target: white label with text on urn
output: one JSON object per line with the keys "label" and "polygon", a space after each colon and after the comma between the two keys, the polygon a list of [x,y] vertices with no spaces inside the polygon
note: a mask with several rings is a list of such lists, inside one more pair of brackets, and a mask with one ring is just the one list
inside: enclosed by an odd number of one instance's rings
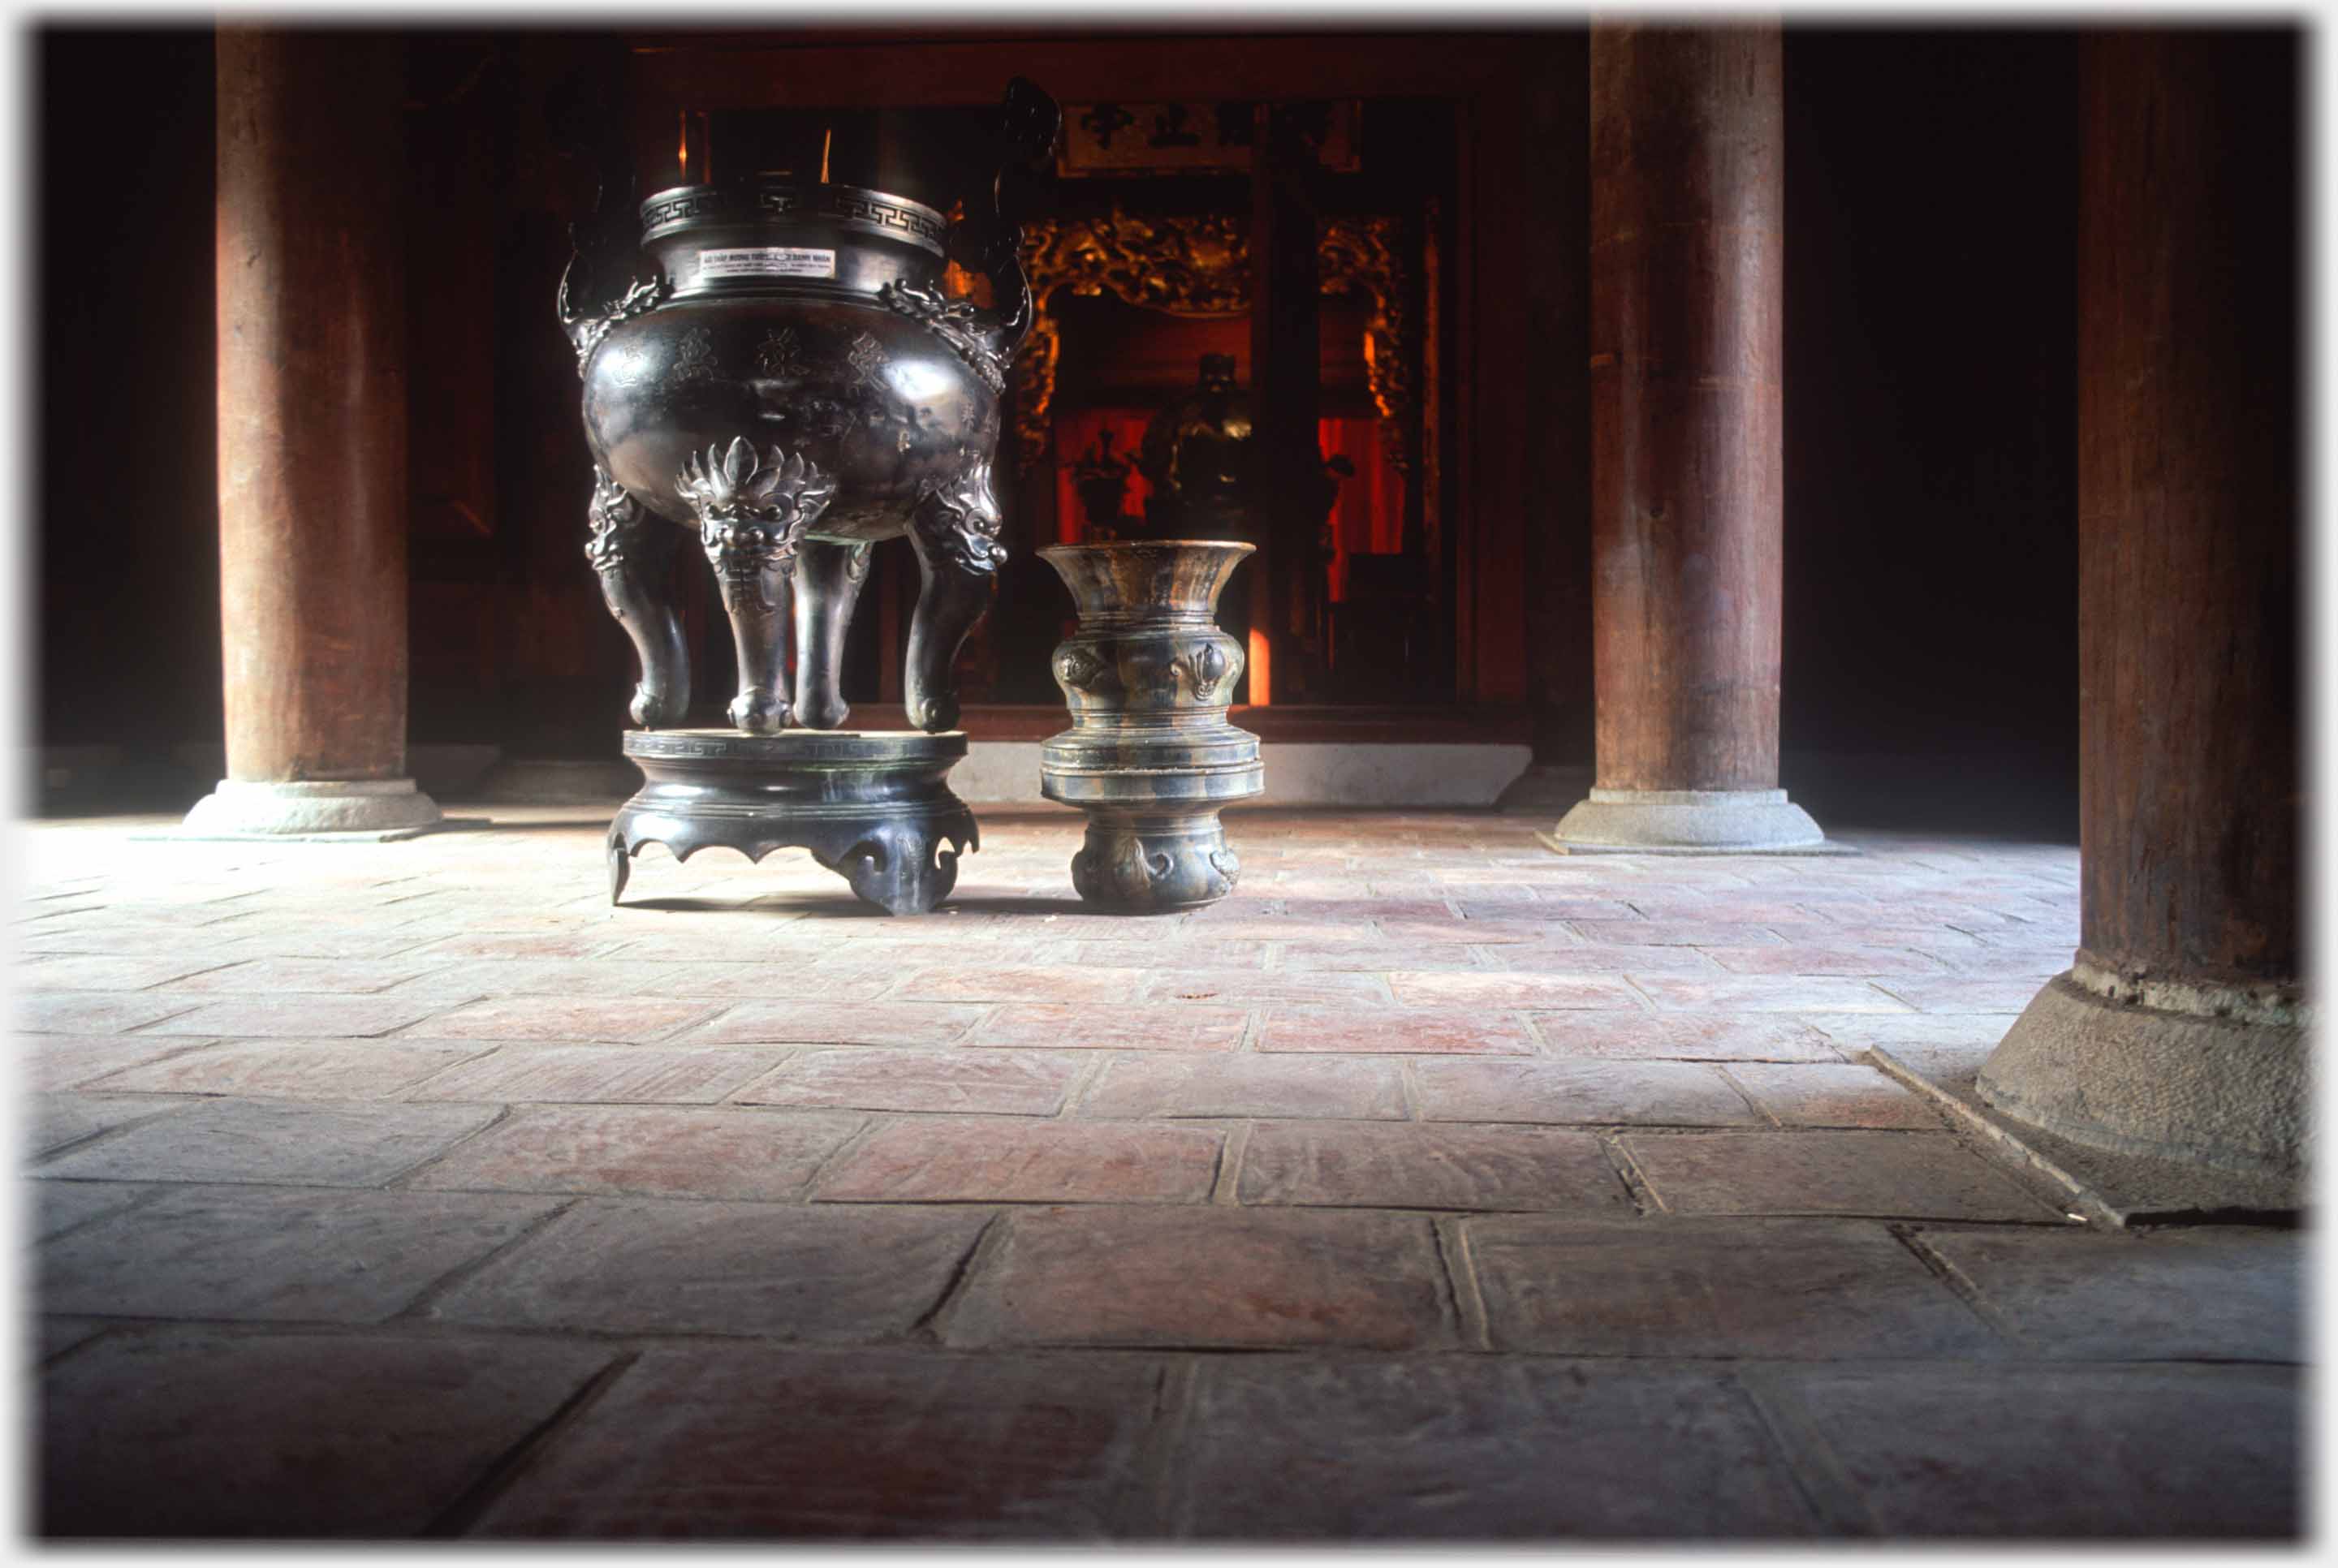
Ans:
{"label": "white label with text on urn", "polygon": [[836,251],[829,249],[777,247],[709,249],[698,253],[697,274],[702,279],[764,276],[833,279],[836,274]]}

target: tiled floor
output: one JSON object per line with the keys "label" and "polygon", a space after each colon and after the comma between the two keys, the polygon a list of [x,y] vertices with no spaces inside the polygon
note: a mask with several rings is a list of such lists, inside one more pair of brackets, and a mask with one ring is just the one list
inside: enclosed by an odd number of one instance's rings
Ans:
{"label": "tiled floor", "polygon": [[1979,1055],[2076,942],[2073,848],[1857,835],[1855,858],[1555,858],[1515,818],[1468,814],[1237,815],[1242,890],[1210,910],[1143,920],[1089,916],[1067,887],[1076,818],[992,810],[952,906],[921,920],[874,916],[802,856],[645,860],[613,911],[591,812],[500,810],[496,828],[371,847],[153,841],[161,818],[34,823],[15,972],[37,1234],[39,1528],[74,1534],[865,1535],[1000,1538],[2292,1534],[2298,1526],[2300,1238],[2245,1228],[2104,1234],[1862,1060],[1871,1044]]}

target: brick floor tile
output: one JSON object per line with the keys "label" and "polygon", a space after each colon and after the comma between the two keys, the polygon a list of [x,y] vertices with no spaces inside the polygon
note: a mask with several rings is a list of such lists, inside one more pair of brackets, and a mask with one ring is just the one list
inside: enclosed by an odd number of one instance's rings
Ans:
{"label": "brick floor tile", "polygon": [[[921,1003],[840,1003],[778,1001],[751,1001],[736,1004],[681,1037],[689,1044],[736,1044],[761,1043],[843,1045],[937,1046],[951,1044],[964,1038],[985,1011],[980,1006]],[[1054,1044],[1027,1040],[1018,1044]]]}
{"label": "brick floor tile", "polygon": [[527,996],[578,1000],[598,997],[633,998],[651,994],[650,983],[666,965],[625,963],[623,959],[537,958],[484,958],[436,964],[427,972],[397,987],[391,994],[401,998],[444,997],[451,1002]]}
{"label": "brick floor tile", "polygon": [[115,957],[142,961],[163,960],[206,967],[231,961],[223,950],[237,946],[199,927],[169,928],[133,925],[116,927],[83,926],[68,930],[52,930],[40,924],[15,926],[16,951],[27,958]]}
{"label": "brick floor tile", "polygon": [[[1567,923],[1587,944],[1618,946],[1732,946],[1779,942],[1779,938],[1763,927],[1734,922],[1700,922],[1617,919],[1577,919]],[[1836,933],[1829,928],[1830,940]]]}
{"label": "brick floor tile", "polygon": [[1378,1060],[1279,1060],[1245,1054],[1222,1056],[1116,1058],[1081,1100],[1077,1113],[1086,1118],[1134,1120],[1184,1117],[1356,1119],[1403,1119],[1407,1113],[1398,1063]]}
{"label": "brick floor tile", "polygon": [[1959,956],[1990,952],[1989,946],[1972,935],[1947,926],[1933,924],[1863,923],[1849,926],[1831,922],[1816,921],[1792,926],[1781,922],[1767,930],[1792,944],[1821,948],[1837,946],[1848,940],[1863,946],[1880,946],[1912,950],[1950,963]]}
{"label": "brick floor tile", "polygon": [[1591,1224],[1537,1217],[1500,1217],[1465,1221],[1468,1250],[1484,1301],[1495,1349],[1586,1356],[1846,1359],[1861,1357],[1985,1357],[2004,1354],[1996,1334],[1880,1223],[1845,1220],[1686,1220],[1659,1225]]}
{"label": "brick floor tile", "polygon": [[1880,1534],[1894,1536],[2083,1537],[2294,1537],[2301,1532],[2303,1397],[2294,1371],[2255,1367],[2026,1367],[1813,1368],[1785,1378]]}
{"label": "brick floor tile", "polygon": [[1144,1480],[1138,1446],[1153,1420],[1160,1367],[1142,1361],[1058,1356],[987,1357],[783,1352],[761,1347],[695,1346],[653,1349],[488,1510],[476,1534],[628,1538],[911,1537],[922,1540],[1100,1539],[1112,1532]]}
{"label": "brick floor tile", "polygon": [[1195,913],[1176,928],[1179,937],[1205,938],[1214,942],[1351,943],[1364,946],[1382,943],[1372,926],[1361,919],[1302,918],[1245,911],[1243,906],[1229,901]]}
{"label": "brick floor tile", "polygon": [[1786,1019],[1639,1010],[1631,1012],[1563,1012],[1533,1014],[1533,1023],[1550,1054],[1559,1056],[1711,1061],[1768,1060],[1839,1063],[1843,1059],[1823,1033],[1806,1022]]}
{"label": "brick floor tile", "polygon": [[1274,943],[1277,966],[1287,975],[1315,970],[1378,975],[1399,969],[1420,971],[1454,969],[1475,972],[1487,968],[1473,947],[1457,944],[1404,946],[1377,942],[1327,941]]}
{"label": "brick floor tile", "polygon": [[1292,892],[1281,898],[1285,914],[1291,917],[1385,922],[1439,922],[1455,918],[1451,906],[1443,897],[1356,897],[1353,884],[1347,877],[1335,877],[1325,880],[1323,893]]}
{"label": "brick floor tile", "polygon": [[87,991],[84,992],[29,992],[15,998],[14,1027],[27,1034],[116,1035],[187,1013],[198,1006],[198,999],[152,992]]}
{"label": "brick floor tile", "polygon": [[19,1198],[30,1200],[19,1211],[31,1215],[30,1238],[44,1239],[70,1230],[105,1215],[123,1210],[160,1190],[154,1187],[130,1183],[37,1180],[17,1182]]}
{"label": "brick floor tile", "polygon": [[2043,948],[1976,946],[1963,950],[1941,946],[1933,953],[1951,970],[1972,978],[2027,979],[2040,986],[2046,979],[2068,970],[2073,962],[2074,947],[2060,946]]}
{"label": "brick floor tile", "polygon": [[797,1195],[821,1163],[861,1127],[863,1118],[848,1115],[787,1115],[735,1109],[709,1110],[627,1106],[560,1106],[523,1108],[408,1181],[409,1189],[455,1189],[744,1200],[783,1200]]}
{"label": "brick floor tile", "polygon": [[27,1348],[21,1343],[17,1366],[20,1377],[115,1328],[115,1325],[103,1318],[42,1315],[33,1324],[33,1343]]}
{"label": "brick floor tile", "polygon": [[35,1160],[99,1134],[186,1109],[195,1102],[177,1099],[97,1093],[50,1092],[32,1095],[25,1120],[23,1154]]}
{"label": "brick floor tile", "polygon": [[561,1042],[660,1042],[721,1012],[721,1004],[709,1000],[668,1000],[619,997],[529,996],[478,1001],[437,1014],[424,1033],[434,1038]]}
{"label": "brick floor tile", "polygon": [[1557,1210],[1581,1213],[1633,1212],[1627,1191],[1591,1133],[1533,1129],[1346,1123],[1265,1123],[1255,1127],[1243,1157],[1238,1184],[1239,1201],[1247,1204],[1459,1210]]}
{"label": "brick floor tile", "polygon": [[1061,962],[1078,968],[1139,968],[1163,965],[1209,969],[1252,969],[1261,967],[1270,948],[1267,943],[1255,940],[1214,940],[1181,936],[1173,933],[1161,937],[1082,940],[1066,945]]}
{"label": "brick floor tile", "polygon": [[639,938],[634,931],[614,926],[587,932],[518,932],[475,931],[427,939],[410,948],[406,956],[418,961],[498,960],[504,961],[589,959],[623,951],[631,958]]}
{"label": "brick floor tile", "polygon": [[[1644,924],[1631,906],[1618,899],[1590,897],[1552,890],[1536,890],[1532,908],[1537,917],[1572,923],[1593,920],[1613,920],[1621,923]],[[1465,915],[1472,912],[1467,901],[1462,904]]]}
{"label": "brick floor tile", "polygon": [[1264,1012],[1258,1048],[1260,1052],[1429,1054],[1533,1054],[1537,1049],[1533,1038],[1524,1023],[1513,1014],[1491,1011],[1407,1007],[1340,1008],[1275,1005]]}
{"label": "brick floor tile", "polygon": [[1086,1067],[1086,1059],[1075,1054],[1019,1051],[958,1052],[841,1049],[802,1052],[730,1097],[734,1103],[885,1111],[1053,1116],[1061,1109],[1072,1085]]}
{"label": "brick floor tile", "polygon": [[431,1317],[450,1322],[645,1334],[717,1334],[818,1341],[860,1342],[903,1336],[937,1305],[989,1217],[985,1211],[963,1209],[877,1209],[588,1199],[457,1287],[430,1309]]}
{"label": "brick floor tile", "polygon": [[1620,977],[1572,974],[1486,972],[1479,973],[1404,971],[1390,974],[1388,980],[1398,1002],[1401,1004],[1541,1009],[1622,1008],[1638,1005],[1639,996]]}
{"label": "brick floor tile", "polygon": [[2088,1231],[1926,1230],[1920,1243],[1943,1257],[2029,1344],[2053,1355],[2098,1359],[2250,1359],[2302,1362],[2306,1258],[2304,1239],[2295,1231],[2242,1227],[2215,1227],[2140,1235],[2102,1235]]}
{"label": "brick floor tile", "polygon": [[1667,1135],[1626,1134],[1622,1144],[1663,1208],[1682,1213],[1750,1214],[1840,1214],[1983,1220],[2048,1220],[2060,1214],[1944,1133],[1815,1130],[1773,1132],[1724,1132]]}
{"label": "brick floor tile", "polygon": [[324,1042],[260,1042],[196,1046],[160,1061],[113,1074],[94,1086],[108,1091],[325,1099],[365,1099],[388,1096],[489,1047],[472,1042],[386,1042],[341,1040]]}
{"label": "brick floor tile", "polygon": [[1422,1117],[1432,1121],[1710,1126],[1765,1126],[1766,1122],[1714,1067],[1691,1063],[1583,1060],[1513,1061],[1428,1060],[1413,1066]]}
{"label": "brick floor tile", "polygon": [[1957,977],[1884,979],[1877,983],[1893,996],[1923,1012],[1943,1014],[2019,1014],[2034,1000],[2044,980],[2024,975],[2009,979]]}
{"label": "brick floor tile", "polygon": [[1625,973],[1717,975],[1724,971],[1699,949],[1675,946],[1632,946],[1560,940],[1538,944],[1511,946],[1488,950],[1489,962],[1498,969],[1517,974],[1582,975],[1617,975]]}
{"label": "brick floor tile", "polygon": [[1387,995],[1381,981],[1373,975],[1348,972],[1308,971],[1257,971],[1182,968],[1152,972],[1143,996],[1152,1004],[1206,1004],[1223,1006],[1247,1006],[1263,1002],[1344,1006],[1385,1004]]}
{"label": "brick floor tile", "polygon": [[[602,954],[627,965],[721,963],[806,965],[840,947],[835,939],[809,944],[790,934],[799,928],[792,922],[760,920],[745,931],[708,929],[700,915],[663,917],[666,924],[655,926],[632,921],[611,935],[623,940]],[[486,951],[475,956],[539,956],[532,953]],[[540,956],[593,956],[589,954],[546,953]]]}
{"label": "brick floor tile", "polygon": [[813,1192],[815,1200],[875,1202],[1193,1202],[1208,1197],[1216,1175],[1224,1134],[1207,1129],[1055,1122],[914,1120],[883,1126],[823,1172]]}
{"label": "brick floor tile", "polygon": [[393,957],[360,959],[294,958],[244,958],[172,982],[168,988],[171,993],[268,995],[286,993],[378,994],[448,968],[443,962]]}
{"label": "brick floor tile", "polygon": [[27,1092],[63,1090],[91,1082],[123,1069],[201,1045],[200,1039],[62,1034],[58,1035],[16,1035],[15,1041],[19,1089]]}
{"label": "brick floor tile", "polygon": [[394,926],[343,929],[306,921],[285,926],[254,930],[241,921],[220,928],[220,940],[215,950],[221,962],[254,960],[382,961],[407,956],[416,951],[425,939],[424,933],[401,930]]}
{"label": "brick floor tile", "polygon": [[1566,935],[1554,919],[1535,920],[1519,917],[1518,911],[1530,910],[1532,906],[1520,906],[1493,919],[1447,918],[1431,920],[1390,920],[1380,923],[1383,939],[1393,946],[1414,946],[1442,945],[1503,946],[1519,944],[1541,944],[1549,941],[1555,930],[1562,939]]}
{"label": "brick floor tile", "polygon": [[1764,927],[1777,921],[1798,922],[1812,919],[1811,911],[1800,904],[1787,899],[1736,899],[1715,896],[1684,897],[1654,893],[1644,896],[1635,891],[1627,900],[1646,920],[1657,924],[1744,925]]}
{"label": "brick floor tile", "polygon": [[410,1091],[409,1100],[524,1102],[641,1102],[713,1104],[771,1068],[780,1054],[770,1050],[666,1046],[543,1046],[508,1045],[432,1077]]}
{"label": "brick floor tile", "polygon": [[146,1032],[152,1034],[296,1038],[377,1037],[420,1022],[445,1008],[444,1001],[291,993],[241,995],[206,1003],[158,1024]]}
{"label": "brick floor tile", "polygon": [[1061,1005],[1010,1005],[998,1008],[975,1033],[968,1044],[984,1047],[1004,1046],[1205,1052],[1233,1051],[1240,1044],[1250,1016],[1245,1010],[1174,1003],[1104,1008]]}
{"label": "brick floor tile", "polygon": [[255,1320],[380,1321],[405,1308],[440,1279],[506,1244],[557,1207],[552,1200],[501,1194],[427,1194],[226,1187],[179,1189],[44,1243],[36,1258],[36,1293],[43,1310],[121,1317]]}
{"label": "brick floor tile", "polygon": [[1368,1542],[1400,1538],[1751,1537],[1796,1534],[1810,1529],[1791,1470],[1766,1437],[1757,1412],[1723,1374],[1655,1367],[1490,1361],[1482,1357],[1337,1363],[1282,1357],[1213,1359],[1200,1372],[1173,1518],[1178,1534],[1197,1537]]}
{"label": "brick floor tile", "polygon": [[642,995],[673,997],[711,997],[731,1002],[752,998],[800,998],[836,1002],[872,1000],[897,982],[909,965],[896,954],[873,954],[864,957],[801,960],[783,955],[755,962],[712,961],[688,963],[643,964],[634,965]]}
{"label": "brick floor tile", "polygon": [[1713,946],[1699,949],[1722,968],[1736,974],[1805,976],[1941,976],[1949,972],[1941,961],[1918,952],[1890,946],[1817,946],[1795,943],[1783,946]]}
{"label": "brick floor tile", "polygon": [[1633,978],[1659,1008],[1751,1013],[1898,1013],[1911,1010],[1908,1004],[1869,982],[1849,978],[1813,976],[1753,976],[1703,979],[1651,973]]}
{"label": "brick floor tile", "polygon": [[1992,1050],[2009,1030],[2012,1020],[1999,1014],[1812,1014],[1802,1022],[1822,1032],[1844,1054],[1855,1054],[1877,1047],[1895,1050],[1902,1046],[1970,1046]]}
{"label": "brick floor tile", "polygon": [[217,958],[188,956],[61,956],[34,957],[17,965],[12,973],[17,988],[22,992],[74,992],[138,991],[197,974],[217,965]]}
{"label": "brick floor tile", "polygon": [[1089,1004],[1127,1001],[1136,995],[1148,973],[1141,968],[1088,969],[1035,967],[967,967],[954,965],[909,969],[889,995],[894,999],[907,1001]]}
{"label": "brick floor tile", "polygon": [[940,1322],[945,1341],[958,1346],[1328,1347],[1388,1350],[1450,1348],[1458,1344],[1458,1328],[1433,1230],[1425,1217],[1371,1213],[1266,1212],[1182,1207],[1070,1209],[1012,1213],[999,1245],[976,1264],[962,1295]]}
{"label": "brick floor tile", "polygon": [[1861,1065],[1747,1063],[1732,1065],[1730,1074],[1764,1111],[1787,1126],[1936,1130],[1942,1125],[1941,1117],[1929,1103],[1879,1071]]}
{"label": "brick floor tile", "polygon": [[309,1102],[249,1100],[203,1100],[59,1156],[41,1168],[44,1176],[121,1180],[236,1182],[275,1182],[369,1187],[387,1181],[488,1123],[496,1112],[486,1106],[422,1105],[377,1102]]}
{"label": "brick floor tile", "polygon": [[[359,1335],[232,1336],[207,1330],[185,1330],[97,1345],[44,1377],[38,1391],[42,1447],[36,1531],[49,1536],[391,1538],[418,1536],[613,1357],[606,1348],[576,1344]],[[135,1455],[137,1485],[123,1485],[124,1455]]]}

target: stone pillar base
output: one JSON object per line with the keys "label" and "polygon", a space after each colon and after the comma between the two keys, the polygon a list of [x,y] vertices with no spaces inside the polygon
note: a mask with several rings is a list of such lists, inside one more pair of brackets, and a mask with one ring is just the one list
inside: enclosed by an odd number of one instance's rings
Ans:
{"label": "stone pillar base", "polygon": [[1762,853],[1824,853],[1832,848],[1808,813],[1788,801],[1785,790],[1632,790],[1593,789],[1588,797],[1573,807],[1543,841],[1561,853],[1598,852],[1699,854]]}
{"label": "stone pillar base", "polygon": [[2091,969],[2075,968],[2048,982],[1981,1067],[1976,1087],[1982,1101],[2010,1117],[2088,1147],[2257,1175],[2289,1177],[2304,1170],[2312,1102],[2303,1009],[2269,1007],[2215,990],[2156,980],[2146,993],[2149,1005],[2117,998]]}
{"label": "stone pillar base", "polygon": [[369,780],[248,781],[224,779],[189,812],[181,832],[203,837],[297,837],[338,834],[379,838],[408,837],[440,825],[443,819],[438,806],[409,779]]}

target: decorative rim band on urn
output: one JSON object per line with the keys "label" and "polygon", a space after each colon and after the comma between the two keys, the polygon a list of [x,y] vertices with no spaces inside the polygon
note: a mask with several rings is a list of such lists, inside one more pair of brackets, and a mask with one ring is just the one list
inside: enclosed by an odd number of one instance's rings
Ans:
{"label": "decorative rim band on urn", "polygon": [[674,187],[644,199],[640,209],[643,244],[696,229],[799,221],[837,223],[866,233],[909,241],[943,257],[949,227],[948,217],[931,207],[892,193],[848,185],[771,179]]}

